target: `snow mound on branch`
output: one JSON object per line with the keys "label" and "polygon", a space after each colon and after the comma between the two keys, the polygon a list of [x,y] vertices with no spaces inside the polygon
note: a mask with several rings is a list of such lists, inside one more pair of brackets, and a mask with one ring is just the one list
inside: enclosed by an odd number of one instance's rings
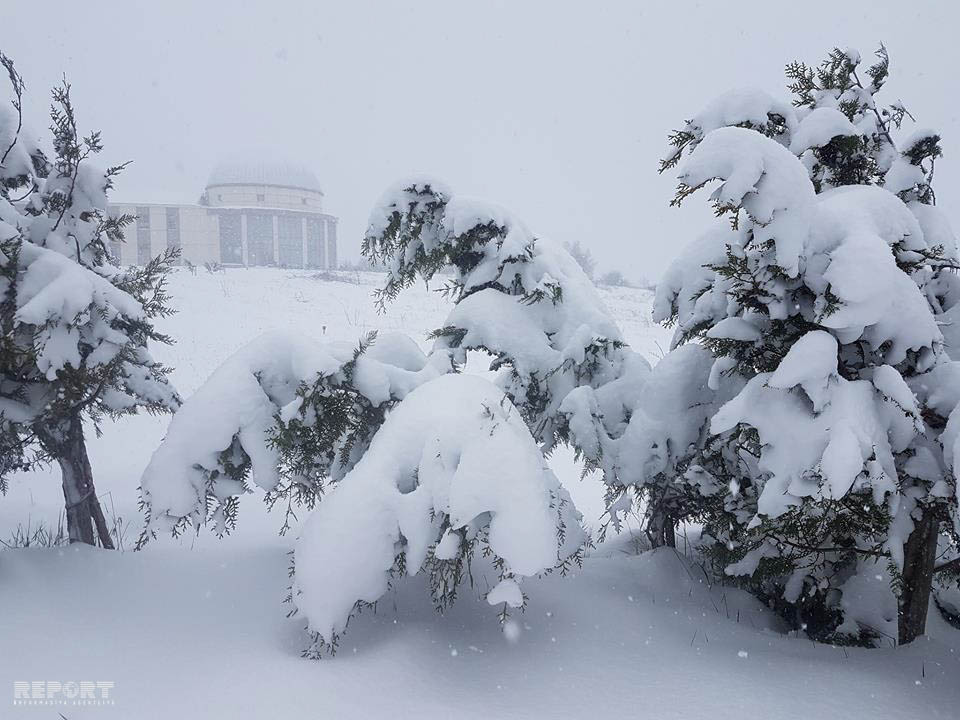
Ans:
{"label": "snow mound on branch", "polygon": [[[763,132],[773,127],[784,135],[783,139],[788,138],[797,125],[797,115],[791,104],[775,98],[763,90],[755,88],[741,88],[727,91],[716,97],[689,121],[685,125],[681,132],[689,136],[689,148],[694,148],[706,135],[719,128],[736,126],[747,127]],[[673,163],[683,150],[674,146],[669,149],[667,156]]]}
{"label": "snow mound on branch", "polygon": [[671,351],[653,367],[646,384],[642,403],[638,404],[618,445],[617,460],[619,478],[625,483],[643,483],[678,465],[678,461],[692,451],[709,419],[719,407],[721,396],[709,388],[708,379],[715,359],[705,347],[689,343]]}
{"label": "snow mound on branch", "polygon": [[729,228],[712,228],[687,245],[670,265],[656,288],[653,311],[654,322],[668,323],[674,315],[677,320],[677,329],[672,346],[674,347],[685,332],[705,323],[714,324],[726,316],[727,302],[721,293],[706,292],[715,280],[715,272],[708,266],[722,263],[725,259],[726,245],[732,238]]}
{"label": "snow mound on branch", "polygon": [[831,107],[818,107],[805,116],[800,122],[792,136],[789,148],[793,154],[800,155],[811,148],[816,148],[826,145],[835,137],[861,136],[861,131],[840,111]]}
{"label": "snow mound on branch", "polygon": [[504,603],[514,608],[520,608],[523,604],[523,597],[521,589],[515,580],[509,578],[505,578],[496,585],[487,595],[487,602],[491,605],[498,605]]}
{"label": "snow mound on branch", "polygon": [[926,128],[920,128],[911,133],[902,143],[901,151],[905,154],[909,153],[917,146],[925,142],[938,140],[941,136],[940,132],[934,129]]}
{"label": "snow mound on branch", "polygon": [[18,306],[14,314],[15,325],[31,325],[38,329],[36,341],[40,349],[37,361],[38,367],[50,381],[67,365],[77,368],[81,366],[81,345],[90,345],[92,349],[84,360],[87,366],[103,365],[111,361],[129,341],[126,334],[110,326],[119,317],[137,321],[143,317],[142,306],[132,297],[97,273],[59,253],[28,242],[21,245],[20,264],[24,269],[18,285],[17,300]]}
{"label": "snow mound on branch", "polygon": [[[445,324],[467,330],[460,345],[471,348],[484,348],[510,357],[512,366],[524,378],[538,372],[545,378],[566,362],[583,363],[590,343],[598,339],[621,341],[621,334],[592,284],[570,255],[545,239],[537,239],[536,248],[530,261],[517,270],[523,277],[523,286],[546,289],[546,284],[556,284],[562,288],[562,300],[555,303],[548,298],[535,302],[491,288],[480,290],[463,298],[450,313]],[[487,282],[471,276],[468,281],[468,287]]]}
{"label": "snow mound on branch", "polygon": [[907,205],[919,223],[922,233],[927,248],[941,247],[945,258],[954,262],[958,260],[958,246],[957,239],[946,213],[937,206],[923,203],[916,201],[912,201]]}
{"label": "snow mound on branch", "polygon": [[689,187],[698,187],[714,179],[722,181],[710,198],[723,207],[742,207],[755,222],[754,235],[759,242],[772,241],[776,244],[777,263],[789,277],[798,275],[800,257],[809,228],[810,218],[816,198],[813,186],[803,165],[782,145],[752,130],[735,127],[724,127],[707,134],[687,160],[678,179]]}
{"label": "snow mound on branch", "polygon": [[826,256],[828,263],[809,261],[804,283],[822,293],[828,288],[841,301],[835,309],[820,319],[820,324],[835,331],[840,343],[848,343],[862,337],[876,350],[889,344],[884,356],[887,363],[896,364],[904,359],[908,350],[930,349],[942,343],[942,337],[923,294],[912,279],[897,266],[894,251],[908,253],[926,250],[923,233],[915,216],[899,198],[881,187],[848,186],[827,191],[818,196],[816,217],[811,229],[807,257]]}
{"label": "snow mound on branch", "polygon": [[791,129],[796,123],[795,110],[789,103],[775,98],[762,89],[754,88],[740,88],[725,92],[715,98],[700,112],[695,116],[690,125],[698,129],[705,135],[719,128],[744,124],[748,123],[760,129],[768,123],[771,115],[777,115],[783,118]]}
{"label": "snow mound on branch", "polygon": [[707,337],[714,339],[726,339],[749,342],[760,340],[762,335],[760,330],[756,325],[741,317],[729,317],[722,320],[711,328],[707,333]]}
{"label": "snow mound on branch", "polygon": [[64,318],[73,319],[92,305],[109,313],[110,320],[122,314],[131,319],[142,318],[142,306],[128,294],[112,285],[98,274],[58,253],[33,244],[25,244],[21,247],[20,256],[26,268],[18,293],[18,308],[14,316],[16,322],[41,326],[53,319]]}
{"label": "snow mound on branch", "polygon": [[809,332],[793,344],[768,381],[771,388],[789,389],[800,384],[813,403],[814,411],[818,412],[827,400],[828,383],[837,376],[837,355],[839,346],[836,340],[830,333],[818,330]]}
{"label": "snow mound on branch", "polygon": [[[838,377],[831,381],[829,393],[817,391],[823,409],[812,415],[805,399],[797,393],[773,387],[771,373],[762,373],[751,379],[743,390],[716,413],[711,422],[712,433],[726,432],[742,422],[757,430],[761,444],[760,470],[768,475],[757,502],[758,515],[775,518],[804,498],[840,498],[852,491],[871,491],[873,503],[882,504],[888,495],[897,492],[897,476],[893,454],[904,450],[915,433],[915,418],[890,411],[882,395],[877,393],[874,384],[866,380],[849,381]],[[788,369],[793,371],[794,359],[789,359]],[[882,382],[893,384],[888,376]]]}
{"label": "snow mound on branch", "polygon": [[378,334],[375,341],[358,359],[352,375],[352,385],[376,407],[392,399],[402,399],[419,385],[438,374],[445,358],[437,357],[431,362],[412,338],[400,332],[388,332]]}
{"label": "snow mound on branch", "polygon": [[[358,602],[374,603],[387,591],[398,553],[402,553],[407,574],[416,574],[447,529],[460,530],[469,542],[483,533],[490,550],[504,561],[503,575],[516,579],[541,573],[576,551],[585,538],[571,500],[552,473],[519,414],[496,387],[478,376],[446,375],[422,385],[397,406],[374,437],[366,454],[315,510],[304,525],[295,550],[296,571],[293,601],[308,620],[309,629],[330,643],[343,631]],[[504,589],[499,592],[508,603],[517,598]],[[453,550],[449,542],[442,546],[445,556]],[[564,540],[558,538],[562,523]]]}
{"label": "snow mound on branch", "polygon": [[960,362],[953,361],[940,363],[923,375],[911,378],[910,383],[911,388],[917,397],[927,406],[943,417],[948,417],[960,403]]}
{"label": "snow mound on branch", "polygon": [[461,301],[447,317],[446,322],[450,325],[467,330],[460,343],[465,347],[494,349],[511,357],[513,366],[519,374],[526,376],[540,368],[558,366],[563,360],[563,349],[555,348],[542,328],[541,318],[531,311],[532,306],[524,304],[514,296],[507,295],[494,289],[485,289],[477,292]]}
{"label": "snow mound on branch", "polygon": [[[252,479],[260,488],[272,489],[278,481],[278,452],[267,443],[268,432],[275,425],[275,414],[296,400],[296,390],[301,382],[310,381],[320,374],[331,375],[350,359],[353,348],[346,343],[320,343],[304,338],[273,332],[257,338],[225,361],[183,405],[173,417],[164,440],[154,453],[143,475],[141,483],[144,501],[150,507],[152,523],[159,523],[164,518],[192,517],[197,525],[203,520],[210,475],[220,467],[219,455],[228,450],[236,437],[250,459]],[[238,494],[243,491],[230,479],[222,476],[213,482],[222,486],[216,493]]]}
{"label": "snow mound on branch", "polygon": [[897,157],[884,177],[883,187],[889,191],[896,194],[909,190],[926,181],[926,174],[921,166],[912,164],[902,157]]}
{"label": "snow mound on branch", "polygon": [[582,385],[571,390],[559,405],[558,412],[565,417],[570,433],[571,443],[591,462],[603,469],[607,483],[613,481],[619,444],[618,439],[626,429],[630,418],[645,400],[650,389],[648,385],[651,372],[649,363],[637,353],[624,349],[618,377],[598,387]]}

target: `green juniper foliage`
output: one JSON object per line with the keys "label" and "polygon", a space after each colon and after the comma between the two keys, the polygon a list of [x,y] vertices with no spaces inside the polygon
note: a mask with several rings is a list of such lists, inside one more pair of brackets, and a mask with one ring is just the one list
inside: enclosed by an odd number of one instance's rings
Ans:
{"label": "green juniper foliage", "polygon": [[[276,452],[278,480],[264,495],[264,501],[271,510],[279,503],[284,509],[284,520],[279,533],[285,534],[297,518],[298,509],[312,510],[328,488],[343,478],[363,455],[388,412],[399,400],[394,397],[376,405],[354,385],[354,373],[358,362],[377,341],[377,332],[370,332],[359,342],[352,355],[332,373],[321,373],[308,380],[299,380],[295,390],[295,412],[284,416],[278,407],[265,439],[266,446]],[[216,534],[223,536],[236,528],[240,496],[253,491],[251,480],[252,462],[240,439],[239,429],[228,447],[218,454],[215,467],[203,468],[205,505],[202,512],[173,518],[169,529],[175,536],[204,522],[212,525]],[[140,547],[157,534],[150,503],[141,497],[141,509],[148,519],[139,542]]]}
{"label": "green juniper foliage", "polygon": [[296,392],[301,401],[297,414],[287,420],[278,416],[269,442],[279,451],[281,462],[281,483],[267,494],[266,501],[271,508],[278,500],[285,500],[287,516],[281,534],[289,528],[289,519],[294,516],[293,505],[304,506],[310,511],[324,491],[326,481],[338,481],[353,467],[369,446],[371,439],[382,424],[386,414],[396,403],[395,398],[376,406],[353,386],[353,378],[357,360],[375,343],[377,335],[375,331],[366,335],[358,345],[351,360],[344,364],[336,376],[320,376],[312,383],[302,383]]}

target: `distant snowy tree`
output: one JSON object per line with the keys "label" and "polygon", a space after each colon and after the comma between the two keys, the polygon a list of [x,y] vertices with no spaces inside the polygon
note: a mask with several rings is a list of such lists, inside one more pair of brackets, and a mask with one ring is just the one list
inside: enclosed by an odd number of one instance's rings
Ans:
{"label": "distant snowy tree", "polygon": [[933,206],[932,165],[941,152],[937,133],[917,132],[897,147],[893,136],[907,112],[899,104],[880,110],[874,100],[888,73],[887,53],[882,48],[864,86],[858,76],[859,54],[837,49],[816,71],[796,62],[788,67],[795,108],[754,90],[723,94],[671,138],[673,149],[660,169],[675,167],[685,151],[693,150],[682,168],[675,205],[711,181],[721,181],[711,197],[718,215],[729,215],[733,227],[709,231],[675,262],[658,288],[655,318],[676,325],[673,355],[695,340],[712,352],[714,361],[678,378],[681,387],[699,386],[690,425],[703,425],[689,454],[679,454],[669,465],[675,514],[701,519],[728,574],[751,576],[766,591],[819,616],[810,631],[839,638],[871,636],[871,610],[851,591],[861,573],[889,572],[899,606],[897,629],[900,643],[910,642],[923,632],[940,537],[958,539],[957,484],[952,468],[958,366],[947,354],[937,320],[957,304],[957,243],[943,215]]}
{"label": "distant snowy tree", "polygon": [[630,283],[623,274],[621,271],[613,270],[602,274],[598,280],[598,284],[613,287],[630,287]]}
{"label": "distant snowy tree", "polygon": [[570,254],[589,278],[593,279],[596,267],[596,262],[589,249],[585,247],[578,240],[566,243],[563,245]]}
{"label": "distant snowy tree", "polygon": [[96,494],[84,437],[84,421],[96,428],[104,415],[114,418],[144,410],[163,413],[178,407],[178,396],[167,380],[169,369],[153,360],[147,348],[150,342],[171,342],[152,322],[169,313],[164,279],[173,256],[167,253],[141,268],[121,269],[112,264],[108,244],[122,240],[122,229],[132,218],[107,216],[107,194],[122,166],[99,172],[88,161],[102,149],[99,133],[80,137],[67,83],[54,90],[51,111],[54,155],[51,162],[22,129],[23,82],[8,57],[0,56],[14,89],[13,111],[0,110],[0,414],[0,486],[5,487],[9,474],[55,460],[61,468],[70,541],[114,546]]}

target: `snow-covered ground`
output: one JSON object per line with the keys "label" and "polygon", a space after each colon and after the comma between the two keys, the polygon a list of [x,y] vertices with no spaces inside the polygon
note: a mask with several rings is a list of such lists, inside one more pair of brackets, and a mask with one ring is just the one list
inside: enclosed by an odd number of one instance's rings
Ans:
{"label": "snow-covered ground", "polygon": [[[269,515],[254,496],[243,498],[237,533],[221,541],[209,534],[153,542],[142,552],[111,553],[78,547],[0,551],[0,688],[0,717],[137,718],[337,717],[473,717],[854,718],[956,718],[960,707],[960,635],[932,614],[928,637],[906,648],[871,650],[833,648],[781,633],[778,618],[741,591],[707,584],[699,568],[671,550],[637,556],[628,538],[615,539],[595,552],[576,576],[527,581],[529,607],[512,633],[501,633],[494,610],[467,591],[445,617],[436,616],[416,578],[403,582],[390,601],[353,622],[335,659],[313,662],[299,658],[306,641],[300,621],[285,619],[288,554],[295,532],[279,538],[280,514]],[[180,313],[161,324],[179,343],[155,350],[158,358],[176,368],[172,379],[187,396],[233,351],[265,330],[284,329],[352,341],[373,329],[399,329],[423,340],[445,317],[450,303],[421,285],[404,292],[385,315],[377,315],[370,294],[379,276],[344,274],[340,283],[298,272],[251,268],[219,274],[176,272],[170,288]],[[89,446],[98,489],[108,514],[126,526],[125,546],[130,549],[142,523],[136,507],[139,477],[165,429],[168,418],[136,417],[116,426],[108,422]],[[7,496],[0,499],[0,539],[6,540],[18,525],[55,524],[63,501],[56,471],[16,477]],[[629,342],[655,362],[671,335],[650,321],[650,292],[625,289],[602,289],[605,300]],[[14,681],[113,681],[111,706],[12,706]],[[596,523],[602,507],[598,481],[580,477],[569,453],[560,451],[550,460],[589,522]]]}

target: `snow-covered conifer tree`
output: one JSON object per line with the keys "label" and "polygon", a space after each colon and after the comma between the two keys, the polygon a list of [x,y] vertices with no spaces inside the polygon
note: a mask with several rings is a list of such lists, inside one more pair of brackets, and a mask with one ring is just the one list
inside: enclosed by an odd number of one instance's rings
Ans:
{"label": "snow-covered conifer tree", "polygon": [[13,112],[0,110],[0,329],[0,485],[10,473],[55,460],[61,469],[70,541],[114,546],[97,497],[84,439],[84,422],[97,426],[103,416],[118,417],[139,411],[166,412],[176,408],[179,399],[167,380],[168,369],[152,359],[147,344],[170,341],[153,324],[155,318],[169,313],[163,281],[172,257],[162,255],[141,268],[120,269],[110,262],[109,242],[122,240],[122,229],[132,218],[107,216],[107,195],[121,166],[99,172],[89,162],[102,148],[99,132],[81,138],[67,82],[54,90],[52,110],[53,151],[52,162],[22,128],[23,82],[8,57],[0,56],[14,88]]}
{"label": "snow-covered conifer tree", "polygon": [[878,630],[876,602],[849,591],[863,572],[889,571],[898,604],[897,632],[900,642],[909,642],[923,632],[940,536],[957,537],[957,498],[950,443],[957,367],[947,355],[937,320],[956,303],[956,241],[941,213],[933,206],[932,163],[941,154],[937,133],[922,130],[896,145],[894,135],[907,112],[899,104],[879,110],[875,98],[889,73],[886,53],[882,48],[864,86],[857,73],[859,54],[837,50],[815,71],[799,63],[788,66],[795,108],[752,90],[722,95],[671,138],[673,149],[661,169],[676,166],[687,149],[675,205],[711,181],[721,182],[711,196],[718,215],[730,215],[733,228],[706,232],[672,267],[658,289],[655,319],[676,324],[675,348],[694,339],[711,351],[715,361],[697,371],[707,398],[724,404],[713,414],[692,458],[677,464],[674,474],[694,499],[686,510],[700,517],[728,574],[752,576],[767,592],[822,613],[810,626],[820,636],[868,638]]}
{"label": "snow-covered conifer tree", "polygon": [[493,356],[489,370],[501,371],[497,382],[521,412],[536,439],[547,453],[561,441],[572,444],[590,465],[612,473],[614,455],[604,451],[622,432],[650,371],[648,362],[625,345],[619,330],[584,271],[565,249],[535,235],[519,220],[500,206],[454,194],[444,183],[433,179],[416,178],[398,183],[385,193],[372,214],[362,252],[388,267],[387,281],[379,293],[381,303],[393,298],[419,277],[428,282],[444,267],[454,272],[446,288],[456,304],[442,328],[437,329],[435,351],[451,350],[456,363],[465,363],[467,351],[478,350]]}

